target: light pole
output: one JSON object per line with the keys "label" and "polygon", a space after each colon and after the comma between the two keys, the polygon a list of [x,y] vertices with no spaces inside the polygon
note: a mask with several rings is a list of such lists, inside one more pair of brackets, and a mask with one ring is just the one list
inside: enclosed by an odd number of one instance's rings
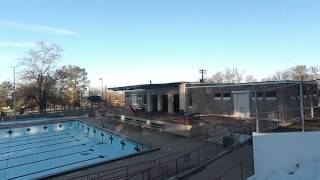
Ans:
{"label": "light pole", "polygon": [[20,65],[17,65],[13,66],[13,98],[12,96],[13,100],[13,106],[14,120],[16,120],[16,68]]}
{"label": "light pole", "polygon": [[16,66],[14,66],[13,69],[13,108],[14,116],[14,120],[16,120],[16,94],[15,79],[15,72]]}

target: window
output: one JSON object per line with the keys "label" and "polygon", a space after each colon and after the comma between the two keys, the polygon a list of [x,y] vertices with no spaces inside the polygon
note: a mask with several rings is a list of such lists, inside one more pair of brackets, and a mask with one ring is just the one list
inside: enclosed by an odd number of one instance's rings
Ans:
{"label": "window", "polygon": [[263,92],[255,92],[257,93],[253,92],[252,93],[252,99],[255,100],[255,96],[257,96],[257,100],[263,100],[264,96]]}
{"label": "window", "polygon": [[289,92],[291,100],[296,100],[296,92],[294,91],[290,91],[290,94]]}
{"label": "window", "polygon": [[276,97],[276,92],[266,92],[266,97]]}
{"label": "window", "polygon": [[276,92],[266,92],[265,95],[266,96],[265,100],[277,100],[277,96]]}
{"label": "window", "polygon": [[145,95],[143,95],[143,101],[146,106],[147,103],[147,96]]}
{"label": "window", "polygon": [[263,97],[263,92],[257,92],[257,97]]}
{"label": "window", "polygon": [[214,100],[221,100],[221,93],[214,93]]}
{"label": "window", "polygon": [[317,97],[317,91],[314,90],[313,92],[313,96],[316,97]]}
{"label": "window", "polygon": [[303,91],[303,97],[304,99],[308,98],[308,95],[310,95],[308,91]]}
{"label": "window", "polygon": [[221,100],[231,100],[231,93],[224,93],[223,95],[223,99]]}

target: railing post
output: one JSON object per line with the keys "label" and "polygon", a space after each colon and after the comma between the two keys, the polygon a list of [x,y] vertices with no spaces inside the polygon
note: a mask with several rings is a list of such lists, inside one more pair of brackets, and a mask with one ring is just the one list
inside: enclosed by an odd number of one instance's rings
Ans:
{"label": "railing post", "polygon": [[243,162],[240,163],[240,167],[241,173],[240,171],[241,175],[241,180],[245,180],[244,176],[243,167]]}
{"label": "railing post", "polygon": [[162,179],[164,180],[164,167],[166,166],[162,166]]}
{"label": "railing post", "polygon": [[198,161],[198,165],[200,165],[200,149],[197,149]]}
{"label": "railing post", "polygon": [[142,179],[144,180],[145,178],[144,177],[145,171],[146,170],[142,171]]}
{"label": "railing post", "polygon": [[229,121],[229,117],[227,120],[227,128],[229,132],[229,124],[230,126]]}
{"label": "railing post", "polygon": [[127,166],[126,169],[126,179],[128,180],[129,178],[129,166]]}
{"label": "railing post", "polygon": [[216,148],[216,155],[218,155],[218,145],[217,141],[215,142]]}
{"label": "railing post", "polygon": [[178,159],[174,160],[176,161],[176,177],[178,173]]}

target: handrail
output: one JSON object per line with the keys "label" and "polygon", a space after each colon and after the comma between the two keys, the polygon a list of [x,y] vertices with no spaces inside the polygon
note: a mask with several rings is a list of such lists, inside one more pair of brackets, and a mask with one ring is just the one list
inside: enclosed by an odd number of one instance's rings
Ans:
{"label": "handrail", "polygon": [[184,153],[190,151],[190,152],[196,148],[188,148],[190,149],[186,149],[181,151],[175,152],[171,154],[162,156],[159,158],[151,160],[144,161],[137,163],[132,164],[124,166],[117,167],[105,170],[100,171],[87,174],[78,176],[77,177],[69,178],[69,180],[74,179],[80,178],[83,177],[90,176],[95,174],[102,173],[115,170],[118,169],[126,170],[128,168],[133,167],[137,167],[138,165],[145,164],[152,162],[158,162],[158,164],[163,164],[159,162],[161,162],[161,159],[164,159],[169,157],[172,156],[182,153]]}
{"label": "handrail", "polygon": [[[207,147],[207,145],[204,145],[204,146],[197,148],[194,149],[194,151],[187,153],[177,158],[171,160],[164,163],[159,164],[159,166],[147,168],[143,170],[138,170],[126,175],[122,174],[118,176],[110,178],[113,180],[117,180],[122,178],[125,177],[128,179],[128,177],[133,177],[131,176],[126,176],[133,174],[138,175],[145,172],[149,171],[149,172],[154,170],[156,169],[160,169],[166,167],[168,168],[169,164],[173,162],[174,162],[177,164],[178,161],[184,158],[186,155],[191,154],[197,152],[198,154],[198,158],[199,158],[199,152]],[[232,150],[232,149],[236,148],[238,144],[233,144],[232,146],[225,149],[222,150]],[[216,156],[213,157],[213,159],[220,156],[223,151],[218,152],[217,150]],[[154,177],[152,178],[161,177],[159,176],[163,177],[164,175],[165,174],[160,174],[162,175]],[[178,175],[176,174],[181,173],[177,171],[179,170],[177,169],[176,170],[175,174]],[[240,144],[244,144],[248,143],[248,140],[242,143]],[[198,163],[198,164],[202,163],[200,161],[200,159],[198,159]],[[149,176],[147,179],[151,179]],[[177,165],[176,164],[176,169],[177,167]],[[222,139],[221,137],[220,141]],[[217,140],[216,144],[218,142]]]}
{"label": "handrail", "polygon": [[[138,170],[131,172],[129,172],[128,167],[132,166],[136,167],[135,165],[142,163],[145,163],[143,162],[142,162],[130,165],[119,168],[115,168],[104,171],[101,171],[84,175],[75,177],[70,179],[75,179],[83,177],[87,177],[93,175],[98,175],[98,177],[104,177],[117,173],[122,172],[120,171],[125,170],[127,171],[115,177],[110,178],[113,179],[119,179],[125,177],[130,177],[134,174],[137,175],[147,171],[151,169],[152,170],[155,168],[161,168],[164,166],[168,166],[170,163],[178,161],[184,158],[186,155],[191,154],[196,152],[198,153],[202,150],[208,147],[208,144],[206,144],[200,147],[189,149],[192,150],[188,152],[184,151],[180,151],[182,152],[186,152],[184,154],[176,158],[163,162],[162,162],[159,160],[164,158],[160,158],[153,160],[151,160],[151,162],[156,162],[158,160],[159,163],[156,166],[156,163],[154,163],[154,166],[149,166],[146,168],[142,170]],[[112,171],[113,170],[120,169],[122,168],[122,170],[105,174],[101,176],[100,175],[100,174]],[[224,138],[222,137],[219,138],[219,139],[214,142],[215,143],[217,144],[219,142]],[[226,149],[234,148],[235,146],[235,144],[234,144],[230,147]],[[223,151],[218,152],[218,148],[216,154],[218,155]],[[168,155],[166,156],[168,157],[174,155],[172,154]]]}

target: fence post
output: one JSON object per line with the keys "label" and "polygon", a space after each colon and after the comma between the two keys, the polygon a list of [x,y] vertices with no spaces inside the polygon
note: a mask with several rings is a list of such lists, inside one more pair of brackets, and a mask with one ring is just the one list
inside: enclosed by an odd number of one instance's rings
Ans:
{"label": "fence post", "polygon": [[230,125],[229,122],[229,117],[227,121],[227,126],[228,128],[227,128],[229,132],[229,125]]}
{"label": "fence post", "polygon": [[243,162],[241,162],[240,165],[240,169],[241,173],[240,171],[241,175],[241,180],[245,180],[244,176],[243,167]]}
{"label": "fence post", "polygon": [[164,180],[164,167],[166,166],[162,166],[162,171],[161,169],[162,173],[162,179]]}
{"label": "fence post", "polygon": [[178,159],[176,159],[176,177],[178,173]]}
{"label": "fence post", "polygon": [[217,141],[215,142],[216,148],[216,155],[218,155],[218,145]]}
{"label": "fence post", "polygon": [[129,166],[127,166],[126,169],[126,179],[128,180],[129,178]]}
{"label": "fence post", "polygon": [[145,170],[143,170],[142,173],[142,179],[144,180],[145,178],[144,179]]}
{"label": "fence post", "polygon": [[200,165],[200,149],[201,148],[197,149],[198,161],[198,165]]}

